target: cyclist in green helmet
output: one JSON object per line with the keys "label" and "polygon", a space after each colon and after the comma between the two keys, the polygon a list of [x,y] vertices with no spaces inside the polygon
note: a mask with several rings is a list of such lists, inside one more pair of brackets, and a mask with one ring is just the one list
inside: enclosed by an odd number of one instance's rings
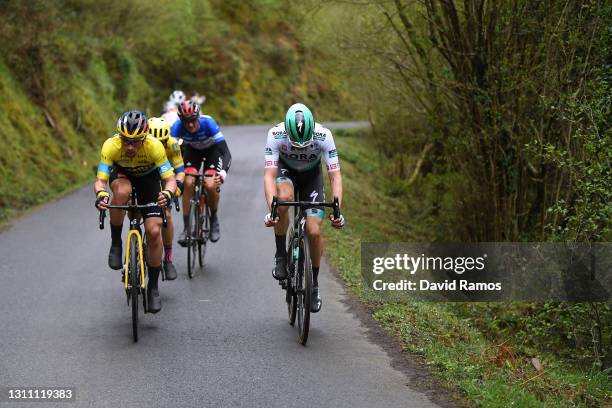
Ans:
{"label": "cyclist in green helmet", "polygon": [[[330,131],[314,121],[314,116],[308,107],[299,102],[290,107],[286,114],[285,120],[269,130],[265,152],[264,189],[269,211],[274,195],[281,201],[292,201],[296,193],[301,201],[325,201],[320,157],[324,157],[333,195],[342,203],[342,182],[337,151]],[[318,275],[323,248],[323,241],[321,235],[321,226],[324,216],[323,207],[307,209],[306,231],[309,242],[313,273],[313,285],[311,311],[316,313],[320,310],[322,303],[318,282]],[[286,279],[287,275],[286,233],[289,221],[287,207],[279,207],[277,219],[272,219],[270,212],[265,217],[265,226],[274,227],[276,246],[275,265],[272,275],[278,280]],[[343,228],[345,218],[341,215],[336,220],[331,213],[329,219],[335,228]]]}

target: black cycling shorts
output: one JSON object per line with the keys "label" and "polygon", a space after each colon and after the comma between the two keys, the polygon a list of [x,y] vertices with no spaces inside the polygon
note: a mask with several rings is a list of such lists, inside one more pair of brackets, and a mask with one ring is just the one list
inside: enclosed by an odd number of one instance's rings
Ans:
{"label": "black cycling shorts", "polygon": [[[110,176],[109,182],[112,190],[112,182],[119,178],[124,178],[129,180],[135,188],[137,203],[141,205],[153,202],[157,202],[159,193],[161,191],[160,176],[157,169],[146,175],[138,177],[132,176],[126,172],[122,172],[120,168],[113,167]],[[162,207],[156,206],[139,210],[144,218],[155,217],[162,217],[161,208]]]}
{"label": "black cycling shorts", "polygon": [[204,163],[204,171],[211,169],[217,171],[223,170],[222,153],[214,143],[210,148],[200,150],[194,148],[187,144],[183,144],[183,154],[185,169],[190,168],[194,168],[198,172],[203,161]]}
{"label": "black cycling shorts", "polygon": [[[279,162],[276,183],[287,182],[291,182],[294,187],[295,201],[325,201],[323,176],[320,163],[312,169],[303,172],[299,172],[290,168],[281,159]],[[306,210],[307,216],[318,216],[323,219],[324,213],[324,207],[317,207]]]}

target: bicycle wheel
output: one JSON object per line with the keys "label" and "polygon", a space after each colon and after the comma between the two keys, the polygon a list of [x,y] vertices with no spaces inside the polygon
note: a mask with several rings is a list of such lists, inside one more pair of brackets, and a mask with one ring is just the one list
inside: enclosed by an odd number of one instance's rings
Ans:
{"label": "bicycle wheel", "polygon": [[206,251],[210,228],[210,209],[206,202],[206,196],[202,194],[200,201],[200,210],[201,215],[198,245],[198,258],[199,266],[201,269],[203,265],[203,261]]}
{"label": "bicycle wheel", "polygon": [[305,345],[308,338],[310,318],[311,293],[312,287],[312,270],[307,237],[301,236],[299,242],[299,258],[296,284],[297,303],[298,337],[301,344]]}
{"label": "bicycle wheel", "polygon": [[138,240],[136,235],[132,234],[128,243],[129,247],[130,255],[128,262],[128,273],[130,288],[129,288],[132,313],[132,329],[134,342],[138,342],[138,295],[140,287],[139,249]]}
{"label": "bicycle wheel", "polygon": [[[296,320],[297,312],[297,296],[294,288],[292,283],[293,281],[292,277],[296,269],[296,265],[298,261],[294,261],[292,256],[293,252],[291,245],[289,245],[287,251],[288,257],[290,257],[290,262],[288,266],[288,270],[289,276],[287,280],[286,293],[286,300],[288,312],[288,317],[290,325],[294,325]],[[293,233],[292,229],[288,235],[289,239],[289,243],[293,241]]]}
{"label": "bicycle wheel", "polygon": [[187,242],[187,249],[188,261],[187,259],[188,275],[191,280],[195,275],[195,264],[197,247],[198,247],[197,243],[200,232],[200,221],[199,205],[190,204],[189,217],[189,227],[188,225],[189,236]]}

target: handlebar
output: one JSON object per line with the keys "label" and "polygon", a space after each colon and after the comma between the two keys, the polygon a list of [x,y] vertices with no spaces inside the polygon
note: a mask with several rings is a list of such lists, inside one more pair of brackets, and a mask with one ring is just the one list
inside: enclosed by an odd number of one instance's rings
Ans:
{"label": "handlebar", "polygon": [[[106,208],[109,209],[134,210],[133,211],[140,209],[149,208],[158,206],[158,203],[147,203],[149,204],[137,205],[133,204],[123,205],[107,205]],[[104,228],[104,219],[107,211],[100,211],[99,220],[99,227],[102,231]],[[164,208],[161,209],[162,223],[164,228],[168,227],[167,226],[167,221],[166,212]]]}
{"label": "handlebar", "polygon": [[305,209],[317,207],[329,207],[333,208],[333,215],[334,219],[340,219],[340,210],[338,197],[334,197],[333,202],[325,202],[303,201],[278,201],[277,196],[274,196],[272,201],[271,210],[271,215],[272,219],[277,219],[278,207],[283,206],[300,207]]}

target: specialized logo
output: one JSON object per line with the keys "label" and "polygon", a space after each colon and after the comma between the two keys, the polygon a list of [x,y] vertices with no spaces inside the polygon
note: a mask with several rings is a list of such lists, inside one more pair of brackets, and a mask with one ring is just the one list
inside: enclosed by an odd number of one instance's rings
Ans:
{"label": "specialized logo", "polygon": [[311,199],[312,197],[312,202],[315,202],[318,196],[318,192],[315,190],[313,190],[310,195]]}

